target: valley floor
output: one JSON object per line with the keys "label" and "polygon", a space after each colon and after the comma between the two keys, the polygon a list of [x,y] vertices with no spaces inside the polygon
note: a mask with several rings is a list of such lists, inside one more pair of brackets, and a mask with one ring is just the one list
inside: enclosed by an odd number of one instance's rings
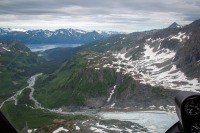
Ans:
{"label": "valley floor", "polygon": [[[62,130],[66,132],[70,131],[71,132],[88,132],[86,133],[95,132],[111,132],[109,131],[118,132],[134,132],[157,133],[161,133],[168,129],[172,125],[177,121],[176,115],[173,111],[174,108],[170,106],[167,108],[161,107],[158,109],[166,111],[158,111],[154,105],[149,108],[152,111],[147,111],[147,109],[139,108],[141,109],[126,107],[128,108],[102,108],[99,110],[93,109],[86,109],[81,111],[71,112],[67,112],[61,109],[51,109],[45,108],[33,97],[34,89],[35,82],[37,77],[42,74],[37,74],[27,80],[28,86],[17,92],[11,97],[1,103],[1,108],[8,103],[9,105],[11,101],[14,101],[14,107],[18,107],[18,97],[22,94],[25,89],[30,89],[29,98],[33,103],[32,105],[28,107],[32,110],[41,110],[62,115],[74,115],[72,116],[81,115],[86,115],[87,117],[82,120],[70,120],[60,119],[56,119],[55,115],[53,119],[53,124],[47,125],[41,128],[37,129],[28,129],[29,132],[42,132],[45,130],[55,133]],[[108,99],[112,97],[112,93],[111,93]],[[27,107],[29,105],[23,105]]]}

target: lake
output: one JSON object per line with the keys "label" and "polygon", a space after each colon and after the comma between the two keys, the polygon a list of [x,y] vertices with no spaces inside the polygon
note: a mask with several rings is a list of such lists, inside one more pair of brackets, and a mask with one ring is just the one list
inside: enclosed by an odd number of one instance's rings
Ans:
{"label": "lake", "polygon": [[77,47],[82,45],[84,44],[26,44],[27,47],[31,49],[32,52],[43,51],[50,49],[61,47],[64,47],[62,48],[67,47]]}
{"label": "lake", "polygon": [[163,133],[168,129],[174,124],[178,121],[178,117],[177,117],[176,113],[171,112],[159,111],[138,111],[136,112],[99,112],[98,115],[104,119],[114,119],[122,121],[128,121],[140,124],[142,126],[147,128],[151,131],[157,133]]}

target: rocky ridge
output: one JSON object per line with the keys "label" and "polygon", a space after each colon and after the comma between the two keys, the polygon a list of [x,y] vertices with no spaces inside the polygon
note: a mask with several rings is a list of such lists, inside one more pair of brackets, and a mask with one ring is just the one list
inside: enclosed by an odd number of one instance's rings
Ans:
{"label": "rocky ridge", "polygon": [[[200,53],[199,46],[199,19],[191,24],[182,28],[174,29],[169,28],[161,30],[152,35],[144,37],[142,40],[129,47],[125,46],[121,50],[117,51],[115,50],[107,51],[107,53],[97,59],[97,61],[95,69],[108,68],[115,68],[116,72],[121,72],[132,76],[136,80],[143,84],[149,84],[153,86],[163,86],[164,88],[181,90],[196,91],[200,90],[199,75],[199,51]],[[194,30],[193,27],[197,27]],[[90,58],[87,60],[91,60]]]}

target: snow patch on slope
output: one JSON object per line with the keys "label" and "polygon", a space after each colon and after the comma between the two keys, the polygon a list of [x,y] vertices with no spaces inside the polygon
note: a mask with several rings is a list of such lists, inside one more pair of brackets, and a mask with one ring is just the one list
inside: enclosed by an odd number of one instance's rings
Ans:
{"label": "snow patch on slope", "polygon": [[[199,84],[197,79],[194,79],[190,80],[186,77],[184,73],[177,69],[175,65],[172,63],[165,66],[159,67],[159,64],[161,64],[174,58],[175,54],[174,52],[167,50],[164,51],[160,53],[159,51],[155,53],[152,48],[149,47],[151,46],[145,45],[145,50],[143,58],[141,60],[131,61],[127,59],[124,59],[118,62],[114,63],[119,65],[122,64],[126,67],[122,68],[125,69],[124,74],[131,74],[135,80],[140,80],[141,83],[145,84],[149,84],[153,86],[163,86],[167,88],[180,89],[190,91],[195,91],[195,89],[198,89],[200,84]],[[123,55],[119,54],[116,57],[118,58]],[[129,67],[133,66],[132,67],[132,68]]]}
{"label": "snow patch on slope", "polygon": [[186,35],[186,33],[183,33],[179,32],[178,35],[173,36],[168,40],[175,39],[179,40],[179,42],[182,42],[184,38],[185,40],[185,38],[189,39],[189,36]]}
{"label": "snow patch on slope", "polygon": [[[127,74],[131,75],[134,79],[139,81],[141,83],[145,84],[149,84],[153,86],[162,86],[165,88],[181,90],[190,91],[195,91],[200,88],[200,83],[199,83],[197,78],[193,79],[188,78],[182,71],[178,69],[173,61],[174,58],[176,53],[175,51],[167,49],[168,48],[160,48],[160,43],[165,39],[158,38],[154,40],[150,38],[149,37],[144,44],[144,51],[142,52],[142,56],[135,60],[131,60],[131,56],[127,57],[127,53],[129,52],[121,53],[113,53],[113,57],[116,59],[110,64],[105,64],[103,67],[115,68],[117,72],[122,72],[123,74]],[[186,38],[188,37],[184,33],[180,33],[176,36],[171,37],[171,38],[175,38],[181,40],[182,42],[182,38]]]}
{"label": "snow patch on slope", "polygon": [[112,95],[113,95],[116,88],[116,84],[113,88],[113,89],[110,94],[110,95],[107,100],[107,103],[109,103],[112,97]]}
{"label": "snow patch on slope", "polygon": [[68,132],[69,130],[62,127],[61,127],[56,130],[52,132],[55,133],[60,133],[61,131],[64,132]]}
{"label": "snow patch on slope", "polygon": [[12,51],[4,47],[2,47],[3,49],[9,52]]}

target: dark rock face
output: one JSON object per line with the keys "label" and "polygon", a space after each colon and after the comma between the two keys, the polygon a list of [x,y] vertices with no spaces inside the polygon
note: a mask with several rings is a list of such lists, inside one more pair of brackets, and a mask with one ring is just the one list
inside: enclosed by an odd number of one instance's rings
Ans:
{"label": "dark rock face", "polygon": [[175,40],[166,40],[162,41],[161,46],[159,47],[163,48],[167,48],[171,50],[175,50],[179,48],[181,44],[180,43],[179,41],[174,39]]}
{"label": "dark rock face", "polygon": [[132,107],[136,109],[142,108],[148,110],[149,107],[153,105],[154,105],[157,107],[161,106],[174,105],[174,99],[175,95],[179,92],[178,90],[174,90],[166,89],[159,87],[153,87],[149,85],[146,85],[138,84],[134,91],[131,91],[127,89],[122,93],[118,96],[121,98],[115,97],[113,101],[116,102],[116,106],[124,108],[127,107]]}
{"label": "dark rock face", "polygon": [[[177,53],[175,57],[175,61],[177,62],[177,67],[182,68],[182,70],[186,72],[187,75],[193,78],[195,77],[199,78],[200,72],[199,62],[200,60],[200,31],[198,30],[191,32],[191,34],[192,34],[190,39],[186,42],[185,41],[185,45],[177,51]],[[200,27],[199,28],[196,29],[199,29]]]}
{"label": "dark rock face", "polygon": [[168,28],[173,28],[171,29],[177,28],[181,28],[182,26],[178,24],[175,22],[171,24]]}

